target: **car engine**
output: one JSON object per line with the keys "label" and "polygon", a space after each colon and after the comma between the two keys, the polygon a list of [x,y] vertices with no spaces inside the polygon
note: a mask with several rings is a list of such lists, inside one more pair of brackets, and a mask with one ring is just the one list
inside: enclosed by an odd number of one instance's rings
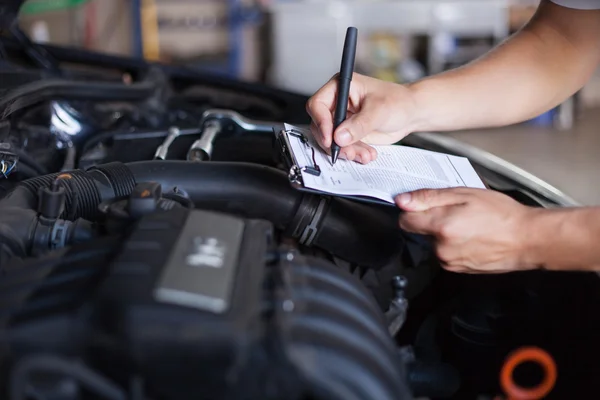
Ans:
{"label": "car engine", "polygon": [[[441,270],[429,238],[401,231],[396,208],[297,191],[289,183],[285,164],[278,151],[275,137],[283,122],[302,124],[308,122],[301,96],[181,70],[49,47],[43,58],[85,65],[87,69],[62,69],[59,75],[38,69],[1,68],[0,117],[0,266],[1,272],[0,397],[10,399],[129,399],[133,400],[208,399],[407,399],[420,398],[491,399],[508,390],[499,377],[508,355],[520,348],[534,345],[551,355],[560,377],[550,388],[558,396],[586,393],[595,384],[592,362],[599,353],[594,335],[586,335],[598,320],[598,280],[589,274],[520,273],[503,276],[463,276]],[[478,168],[487,184],[531,206],[549,206],[494,174]],[[545,375],[535,366],[514,372],[522,390],[539,385]],[[41,53],[41,49],[8,41],[4,45],[15,57]]]}

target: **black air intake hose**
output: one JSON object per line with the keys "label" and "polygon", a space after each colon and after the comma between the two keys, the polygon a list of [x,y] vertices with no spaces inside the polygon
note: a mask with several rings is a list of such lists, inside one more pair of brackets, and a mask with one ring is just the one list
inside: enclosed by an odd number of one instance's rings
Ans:
{"label": "black air intake hose", "polygon": [[[53,248],[59,248],[66,245],[87,240],[93,236],[92,221],[97,218],[99,202],[130,194],[135,184],[132,175],[123,164],[116,163],[105,165],[88,172],[79,170],[45,175],[23,181],[6,195],[0,202],[0,255],[2,263],[11,257],[23,257],[37,254]],[[64,208],[61,214],[48,214],[47,203],[38,211],[38,195],[40,188],[49,188],[58,177],[65,196]]]}
{"label": "black air intake hose", "polygon": [[280,229],[284,229],[290,224],[301,201],[302,196],[289,185],[284,174],[279,174],[276,169],[253,164],[222,162],[196,163],[185,161],[145,161],[126,164],[138,183],[152,181],[161,183],[163,194],[176,188],[185,192],[198,208],[235,213],[248,218],[264,219],[272,222]]}
{"label": "black air intake hose", "polygon": [[132,174],[123,163],[111,163],[100,166],[89,171],[76,170],[67,172],[62,172],[45,175],[23,181],[0,201],[0,211],[10,207],[24,208],[36,210],[38,201],[38,190],[42,187],[48,187],[59,175],[65,183],[66,198],[65,209],[61,218],[69,217],[72,221],[78,218],[93,220],[98,216],[98,205],[103,201],[130,194],[135,185]]}
{"label": "black air intake hose", "polygon": [[112,163],[95,167],[87,171],[82,170],[51,174],[27,180],[8,194],[0,203],[1,210],[11,207],[37,209],[37,192],[40,187],[47,186],[60,175],[67,176],[65,210],[61,218],[94,220],[98,215],[98,205],[103,201],[129,195],[137,182],[160,182],[164,193],[176,188],[188,194],[197,207],[217,211],[233,213],[250,218],[266,219],[306,245],[314,245],[352,262],[378,269],[388,263],[401,247],[401,235],[393,208],[382,209],[337,198],[330,199],[326,197],[301,192],[291,187],[284,171],[254,164],[220,162],[202,163],[192,163],[185,161],[145,161],[126,164]]}
{"label": "black air intake hose", "polygon": [[146,161],[126,164],[137,182],[152,181],[160,183],[164,193],[175,188],[185,191],[199,208],[235,213],[245,217],[265,219],[298,238],[302,243],[315,245],[352,262],[378,268],[388,263],[401,247],[401,238],[397,220],[392,207],[386,207],[386,212],[379,208],[338,198],[331,199],[301,192],[291,187],[284,171],[254,164],[220,162],[202,163],[192,163],[184,161]]}

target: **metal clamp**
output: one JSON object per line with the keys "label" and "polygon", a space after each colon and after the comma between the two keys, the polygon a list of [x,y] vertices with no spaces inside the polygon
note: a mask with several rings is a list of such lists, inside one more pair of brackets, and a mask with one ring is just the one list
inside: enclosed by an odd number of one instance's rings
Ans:
{"label": "metal clamp", "polygon": [[328,198],[321,198],[318,206],[309,224],[305,228],[300,237],[299,242],[304,245],[308,246],[312,245],[314,240],[317,235],[318,231],[326,206],[328,202]]}
{"label": "metal clamp", "polygon": [[288,178],[291,184],[298,185],[302,185],[302,177],[301,170],[297,165],[293,165],[290,169],[288,174]]}

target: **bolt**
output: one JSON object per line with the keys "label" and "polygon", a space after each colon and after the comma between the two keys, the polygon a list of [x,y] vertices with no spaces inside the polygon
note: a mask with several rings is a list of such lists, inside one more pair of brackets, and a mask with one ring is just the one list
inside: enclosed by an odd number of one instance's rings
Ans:
{"label": "bolt", "polygon": [[393,285],[396,293],[396,297],[400,298],[405,296],[404,295],[404,291],[407,287],[408,283],[407,279],[403,276],[397,275],[392,278]]}
{"label": "bolt", "polygon": [[393,277],[393,283],[395,288],[400,289],[405,289],[408,283],[407,279],[405,277],[397,275]]}
{"label": "bolt", "polygon": [[283,310],[286,312],[291,312],[293,311],[295,307],[294,302],[288,299],[283,302]]}

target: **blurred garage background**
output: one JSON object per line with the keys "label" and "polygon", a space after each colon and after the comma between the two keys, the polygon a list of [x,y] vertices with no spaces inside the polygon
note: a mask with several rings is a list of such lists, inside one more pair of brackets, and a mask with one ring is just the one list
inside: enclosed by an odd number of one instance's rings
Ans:
{"label": "blurred garage background", "polygon": [[[338,70],[346,27],[353,25],[360,29],[356,71],[382,79],[404,83],[463,64],[481,55],[521,27],[533,14],[539,0],[28,0],[22,9],[20,24],[34,41],[85,48],[105,53],[138,57],[186,66],[253,82],[262,82],[281,88],[310,95]],[[544,179],[584,204],[600,204],[600,190],[588,185],[598,168],[596,149],[600,149],[600,134],[596,134],[600,119],[600,72],[598,72],[580,92],[555,109],[517,126],[477,132],[456,132],[452,135],[495,154]]]}

